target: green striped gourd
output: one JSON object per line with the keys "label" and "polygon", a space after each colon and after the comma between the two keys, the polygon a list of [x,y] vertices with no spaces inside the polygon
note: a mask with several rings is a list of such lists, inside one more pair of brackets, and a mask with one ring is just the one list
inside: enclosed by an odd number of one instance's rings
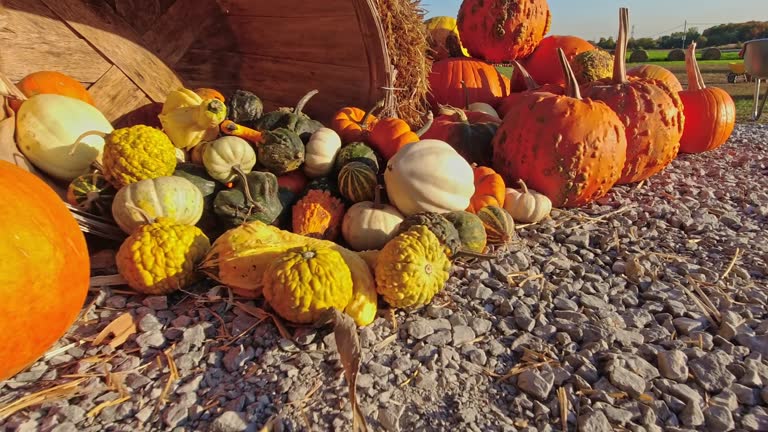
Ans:
{"label": "green striped gourd", "polygon": [[378,182],[377,174],[371,166],[363,162],[357,161],[352,161],[343,166],[340,171],[338,177],[338,188],[343,197],[352,202],[373,201],[376,189]]}

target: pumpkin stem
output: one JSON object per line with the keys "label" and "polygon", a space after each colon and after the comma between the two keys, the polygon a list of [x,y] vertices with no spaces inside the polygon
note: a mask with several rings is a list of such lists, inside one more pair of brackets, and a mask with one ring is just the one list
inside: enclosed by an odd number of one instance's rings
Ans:
{"label": "pumpkin stem", "polygon": [[129,208],[139,213],[140,216],[144,219],[147,224],[151,224],[155,222],[155,219],[150,216],[147,211],[131,203],[125,203],[124,205],[128,208]]}
{"label": "pumpkin stem", "polygon": [[368,121],[373,114],[373,112],[384,107],[385,103],[384,99],[378,101],[375,105],[368,110],[363,117],[360,123],[359,122],[360,126],[363,130],[366,130]]}
{"label": "pumpkin stem", "polygon": [[100,131],[95,130],[91,130],[83,133],[76,139],[71,149],[68,153],[69,157],[73,155],[84,138],[91,136],[100,136],[101,138],[106,139],[107,133]]}
{"label": "pumpkin stem", "polygon": [[623,84],[627,82],[626,61],[626,56],[628,40],[627,32],[629,25],[629,10],[625,7],[619,8],[619,29],[618,38],[616,42],[616,48],[614,60],[613,81],[614,84]]}
{"label": "pumpkin stem", "polygon": [[686,69],[688,81],[688,91],[698,91],[706,88],[704,81],[695,56],[696,42],[692,42],[686,51],[685,56]]}
{"label": "pumpkin stem", "polygon": [[429,130],[432,125],[434,120],[434,116],[432,112],[433,111],[428,111],[427,120],[425,124],[417,131],[415,132],[417,136],[421,137],[421,136]]}
{"label": "pumpkin stem", "polygon": [[441,105],[439,111],[439,115],[450,115],[448,116],[457,115],[460,121],[464,123],[468,122],[468,118],[465,110],[448,105]]}
{"label": "pumpkin stem", "polygon": [[294,110],[294,114],[298,115],[301,114],[305,106],[312,97],[318,93],[320,91],[316,89],[309,92],[302,97],[297,104]]}
{"label": "pumpkin stem", "polygon": [[224,120],[220,125],[220,129],[223,134],[239,137],[248,141],[255,145],[259,145],[263,143],[264,140],[263,133],[254,129],[238,124],[231,120]]}
{"label": "pumpkin stem", "polygon": [[518,182],[518,183],[521,187],[523,191],[523,194],[527,194],[529,191],[527,186],[523,179],[519,179]]}
{"label": "pumpkin stem", "polygon": [[384,204],[382,203],[381,194],[383,187],[381,184],[377,184],[375,189],[374,200],[373,208],[379,210],[383,208],[384,208]]}
{"label": "pumpkin stem", "polygon": [[581,96],[579,84],[562,48],[558,48],[557,51],[558,55],[563,71],[565,77],[566,85],[566,90],[565,94],[569,97],[581,100]]}
{"label": "pumpkin stem", "polygon": [[527,90],[535,90],[541,87],[534,79],[527,70],[527,69],[522,66],[523,65],[516,60],[513,60],[512,63],[514,66],[516,71],[518,71],[524,81]]}
{"label": "pumpkin stem", "polygon": [[248,180],[246,174],[239,165],[235,165],[231,168],[237,175],[240,179],[240,180],[243,185],[244,196],[247,204],[248,204],[249,208],[253,208],[257,204],[253,198],[250,190],[250,186],[248,184]]}
{"label": "pumpkin stem", "polygon": [[469,100],[469,92],[465,82],[465,80],[461,80],[461,84],[463,92],[465,105],[464,109],[468,109],[470,103]]}

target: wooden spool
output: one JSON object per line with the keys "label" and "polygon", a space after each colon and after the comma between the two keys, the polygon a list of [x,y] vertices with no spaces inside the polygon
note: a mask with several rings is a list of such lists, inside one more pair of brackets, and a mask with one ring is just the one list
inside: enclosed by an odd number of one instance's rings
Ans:
{"label": "wooden spool", "polygon": [[57,70],[78,79],[88,87],[98,108],[117,126],[129,115],[158,109],[168,92],[183,85],[188,88],[213,87],[227,95],[236,88],[252,91],[262,98],[267,110],[294,105],[308,90],[319,89],[319,94],[306,106],[305,113],[326,123],[335,111],[344,106],[370,107],[383,97],[392,80],[383,29],[373,0],[278,0],[0,0],[0,59],[0,70],[14,83],[35,70]]}

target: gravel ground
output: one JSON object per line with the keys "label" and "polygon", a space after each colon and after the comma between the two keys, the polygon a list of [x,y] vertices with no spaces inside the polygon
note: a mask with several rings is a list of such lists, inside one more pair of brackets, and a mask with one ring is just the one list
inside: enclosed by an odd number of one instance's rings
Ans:
{"label": "gravel ground", "polygon": [[[556,212],[551,220],[519,230],[520,239],[496,261],[458,265],[445,290],[427,308],[411,313],[382,311],[374,324],[359,331],[363,354],[357,394],[372,431],[562,431],[561,401],[566,400],[568,430],[593,431],[768,430],[768,235],[768,126],[738,125],[729,143],[708,155],[681,155],[667,170],[641,185],[617,187],[600,202],[577,211]],[[228,294],[208,284],[167,297],[145,297],[106,287],[92,292],[86,313],[46,357],[12,380],[0,383],[0,406],[7,405],[30,393],[71,382],[60,399],[31,406],[6,417],[0,408],[0,429],[10,431],[255,431],[260,430],[305,431],[351,430],[352,414],[334,337],[329,329],[289,328],[296,343],[282,337],[272,321],[248,313],[255,310],[221,301]],[[117,350],[92,340],[108,323],[127,311],[136,316],[137,330]]]}

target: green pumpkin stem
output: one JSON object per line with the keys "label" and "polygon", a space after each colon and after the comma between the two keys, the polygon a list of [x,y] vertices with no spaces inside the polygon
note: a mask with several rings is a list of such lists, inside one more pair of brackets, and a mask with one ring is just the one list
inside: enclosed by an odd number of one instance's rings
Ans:
{"label": "green pumpkin stem", "polygon": [[613,81],[614,84],[623,84],[627,82],[626,56],[628,40],[627,32],[629,27],[629,13],[628,8],[623,7],[619,9],[619,31],[616,43],[616,48],[614,60]]}
{"label": "green pumpkin stem", "polygon": [[523,80],[525,84],[526,90],[535,90],[541,87],[540,86],[529,73],[526,68],[522,66],[523,65],[516,60],[513,60],[512,63],[514,66],[515,70],[519,73]]}
{"label": "green pumpkin stem", "polygon": [[319,93],[319,90],[315,89],[314,89],[303,96],[299,101],[296,106],[294,110],[294,114],[298,115],[302,114],[303,109],[310,99],[318,93]]}
{"label": "green pumpkin stem", "polygon": [[83,139],[89,136],[99,136],[104,139],[106,139],[107,133],[100,131],[95,130],[91,130],[83,133],[75,140],[71,149],[68,153],[69,157],[73,155],[78,147],[81,143]]}
{"label": "green pumpkin stem", "polygon": [[558,57],[562,67],[566,82],[565,95],[572,98],[580,100],[582,99],[578,82],[562,48],[557,48]]}

